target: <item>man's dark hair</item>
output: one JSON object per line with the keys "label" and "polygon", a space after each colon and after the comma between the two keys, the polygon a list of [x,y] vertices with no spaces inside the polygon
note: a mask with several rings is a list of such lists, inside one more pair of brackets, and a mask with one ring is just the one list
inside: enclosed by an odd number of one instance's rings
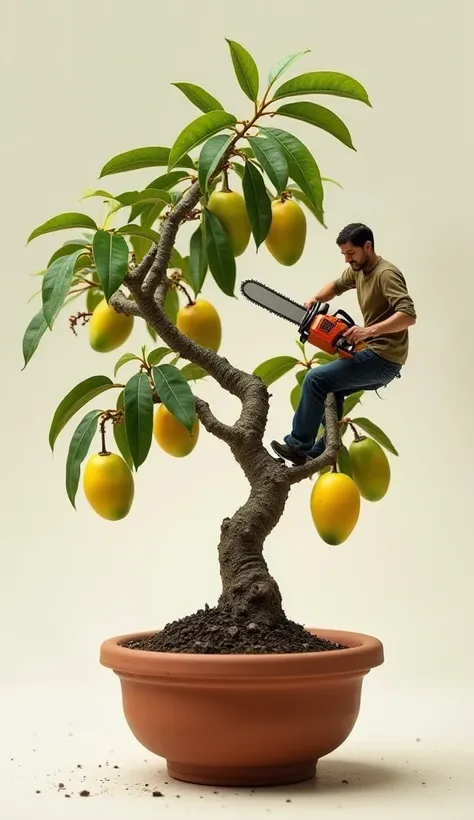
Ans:
{"label": "man's dark hair", "polygon": [[372,247],[374,247],[374,236],[372,231],[369,227],[362,223],[351,223],[341,230],[337,238],[336,242],[338,246],[349,242],[355,246],[362,247],[368,241],[372,242]]}

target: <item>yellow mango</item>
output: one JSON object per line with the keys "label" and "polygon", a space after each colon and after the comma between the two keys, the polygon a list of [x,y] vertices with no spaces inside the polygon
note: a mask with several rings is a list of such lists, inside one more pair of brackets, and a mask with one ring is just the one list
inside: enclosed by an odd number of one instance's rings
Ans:
{"label": "yellow mango", "polygon": [[268,250],[279,263],[286,266],[294,265],[301,257],[305,246],[307,226],[306,216],[299,204],[292,199],[277,199],[272,202],[272,224],[265,240],[265,244]]}
{"label": "yellow mango", "polygon": [[175,457],[184,457],[190,454],[194,449],[198,441],[200,428],[198,418],[196,417],[191,434],[171,412],[161,402],[155,412],[153,430],[155,439],[159,446],[168,454]]}
{"label": "yellow mango", "polygon": [[222,332],[222,328],[220,318],[218,313],[212,304],[202,299],[198,299],[191,304],[187,304],[181,307],[177,314],[176,325],[179,331],[201,345],[217,352],[221,344]]}
{"label": "yellow mango", "polygon": [[128,465],[120,455],[112,453],[102,454],[98,453],[91,456],[85,466],[83,477],[83,488],[86,499],[97,514],[103,518],[112,521],[120,520],[127,516],[130,511],[134,497],[134,480],[133,475]]}
{"label": "yellow mango", "polygon": [[386,494],[390,485],[391,475],[390,463],[384,450],[374,439],[364,436],[359,436],[350,444],[349,453],[353,478],[362,497],[366,500],[373,502],[381,500]]}
{"label": "yellow mango", "polygon": [[317,531],[323,541],[328,544],[334,546],[342,544],[350,536],[358,521],[360,512],[360,493],[354,481],[344,473],[331,471],[321,474],[313,486],[310,499],[310,509],[313,521]]}
{"label": "yellow mango", "polygon": [[251,227],[244,199],[240,192],[221,190],[215,191],[210,195],[207,207],[210,211],[218,217],[230,239],[233,249],[234,256],[237,257],[244,253],[249,243],[251,235]]}
{"label": "yellow mango", "polygon": [[134,317],[119,313],[110,305],[108,305],[104,297],[95,308],[89,321],[89,341],[92,349],[98,352],[109,352],[116,349],[122,345],[130,335],[132,331],[134,323]]}

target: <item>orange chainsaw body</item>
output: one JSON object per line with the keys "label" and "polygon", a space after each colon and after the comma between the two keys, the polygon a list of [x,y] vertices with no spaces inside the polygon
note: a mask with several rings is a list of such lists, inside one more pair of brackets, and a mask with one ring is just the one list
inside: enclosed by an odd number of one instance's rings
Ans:
{"label": "orange chainsaw body", "polygon": [[338,316],[319,314],[312,321],[308,330],[308,343],[331,355],[337,354],[344,358],[349,358],[356,352],[353,345],[346,344],[349,349],[345,349],[346,341],[342,334],[348,330],[348,323]]}
{"label": "orange chainsaw body", "polygon": [[356,345],[347,341],[343,334],[355,323],[350,316],[340,309],[334,314],[328,314],[329,305],[325,303],[319,303],[310,307],[300,327],[300,338],[302,342],[307,342],[324,352],[331,355],[337,355],[343,358],[350,358],[366,344]]}

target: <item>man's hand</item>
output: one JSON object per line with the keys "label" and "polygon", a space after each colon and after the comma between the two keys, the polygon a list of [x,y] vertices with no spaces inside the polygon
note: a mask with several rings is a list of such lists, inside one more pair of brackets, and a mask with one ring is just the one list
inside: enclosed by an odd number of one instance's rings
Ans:
{"label": "man's hand", "polygon": [[303,303],[303,306],[307,309],[309,309],[312,305],[318,301],[319,301],[316,296],[312,296],[314,297],[311,297]]}
{"label": "man's hand", "polygon": [[362,341],[369,339],[373,332],[370,328],[366,328],[357,326],[353,326],[343,333],[343,335],[347,340],[348,342],[356,345]]}

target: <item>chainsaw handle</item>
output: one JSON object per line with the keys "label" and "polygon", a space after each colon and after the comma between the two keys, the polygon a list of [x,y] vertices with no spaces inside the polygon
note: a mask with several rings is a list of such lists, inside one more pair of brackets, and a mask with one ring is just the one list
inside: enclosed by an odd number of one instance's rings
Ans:
{"label": "chainsaw handle", "polygon": [[343,310],[342,309],[338,309],[335,313],[334,315],[340,315],[346,320],[349,325],[350,326],[354,326],[355,324],[354,320]]}
{"label": "chainsaw handle", "polygon": [[321,314],[327,314],[330,304],[321,302],[316,302],[311,304],[301,322],[300,327],[299,325],[300,341],[303,343],[307,341],[309,328],[315,316]]}

